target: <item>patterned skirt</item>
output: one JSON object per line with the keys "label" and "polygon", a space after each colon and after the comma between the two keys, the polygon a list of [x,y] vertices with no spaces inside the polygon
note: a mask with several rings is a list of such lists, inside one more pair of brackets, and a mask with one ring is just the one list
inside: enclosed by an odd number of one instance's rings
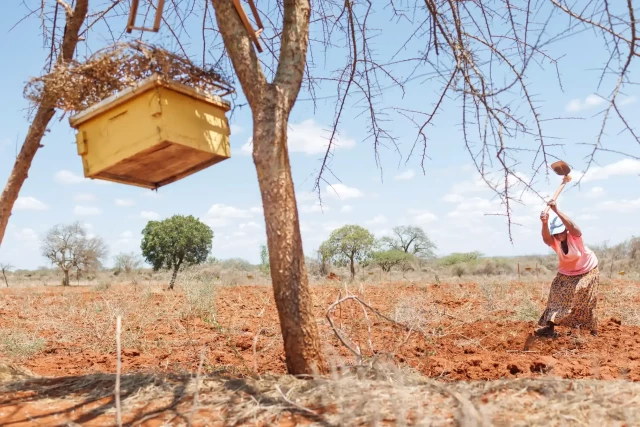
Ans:
{"label": "patterned skirt", "polygon": [[552,283],[546,308],[538,322],[539,326],[546,326],[548,320],[559,326],[563,326],[597,332],[598,324],[596,309],[600,274],[597,266],[590,271],[584,274],[576,276],[570,276],[558,273]]}

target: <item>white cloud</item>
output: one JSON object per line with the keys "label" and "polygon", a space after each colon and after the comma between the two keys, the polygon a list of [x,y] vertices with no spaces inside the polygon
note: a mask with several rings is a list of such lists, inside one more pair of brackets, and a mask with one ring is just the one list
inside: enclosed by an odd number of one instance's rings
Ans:
{"label": "white cloud", "polygon": [[98,199],[97,198],[94,194],[90,193],[76,193],[74,197],[74,201],[81,202],[91,201],[95,201]]}
{"label": "white cloud", "polygon": [[438,217],[436,215],[429,211],[424,210],[408,209],[408,213],[413,217],[414,222],[421,224],[427,224],[436,221]]}
{"label": "white cloud", "polygon": [[26,197],[18,197],[15,203],[13,208],[16,210],[44,211],[49,209],[49,206],[44,203],[33,197],[28,196]]}
{"label": "white cloud", "polygon": [[62,184],[78,184],[84,182],[85,178],[67,170],[59,170],[54,176],[55,181]]}
{"label": "white cloud", "polygon": [[[329,141],[330,133],[325,131],[315,123],[314,119],[307,119],[300,123],[289,123],[288,128],[287,141],[289,152],[304,153],[308,155],[313,155],[323,153],[326,151]],[[355,140],[349,138],[336,136],[332,144],[332,149],[340,149],[351,148],[356,145]],[[252,150],[252,140],[251,138],[241,147],[241,151],[246,154],[251,154]]]}
{"label": "white cloud", "polygon": [[59,170],[54,176],[55,181],[61,184],[71,185],[78,184],[86,182],[92,182],[101,185],[112,185],[112,182],[99,179],[95,179],[85,178],[84,176],[78,175],[71,171],[67,170]]}
{"label": "white cloud", "polygon": [[387,218],[383,215],[376,215],[375,217],[370,220],[365,221],[365,224],[371,226],[375,225],[379,225],[383,224],[387,222]]}
{"label": "white cloud", "polygon": [[243,133],[243,128],[240,126],[236,124],[231,124],[230,127],[230,131],[232,135],[235,134],[239,134]]}
{"label": "white cloud", "polygon": [[328,194],[328,197],[336,199],[346,200],[355,198],[359,198],[364,196],[363,192],[358,189],[353,187],[349,187],[341,183],[338,183],[331,186],[327,185],[326,190]]}
{"label": "white cloud", "polygon": [[598,217],[591,214],[581,214],[583,215],[578,215],[576,218],[576,220],[581,221],[588,221],[597,220],[598,218]]}
{"label": "white cloud", "polygon": [[455,195],[459,195],[463,194],[483,192],[490,191],[491,189],[483,179],[479,178],[474,180],[464,181],[454,184],[449,194]]}
{"label": "white cloud", "polygon": [[298,202],[303,201],[309,201],[316,200],[318,199],[317,194],[318,193],[307,191],[299,191],[301,192],[296,192],[296,199]]}
{"label": "white cloud", "polygon": [[115,205],[121,207],[128,207],[133,206],[135,205],[135,201],[131,199],[122,199],[116,198],[115,201]]}
{"label": "white cloud", "polygon": [[140,218],[145,220],[152,221],[157,221],[161,218],[159,214],[155,212],[151,211],[142,211],[140,214]]}
{"label": "white cloud", "polygon": [[33,229],[29,228],[25,228],[14,232],[14,238],[24,246],[34,248],[38,246],[39,242],[39,237],[37,233]]}
{"label": "white cloud", "polygon": [[348,222],[341,220],[337,221],[330,221],[324,224],[322,227],[325,231],[330,232],[331,232],[348,224],[346,223]]}
{"label": "white cloud", "polygon": [[597,107],[597,106],[602,104],[606,101],[601,97],[595,94],[591,94],[586,97],[584,101],[578,98],[572,100],[566,105],[565,110],[569,112],[577,112],[586,110]]}
{"label": "white cloud", "polygon": [[408,170],[395,176],[394,179],[395,180],[410,180],[414,178],[416,174],[415,173],[412,169],[410,169]]}
{"label": "white cloud", "polygon": [[248,221],[250,222],[240,224],[239,227],[239,229],[259,229],[260,227],[260,225],[255,222],[251,221]]}
{"label": "white cloud", "polygon": [[128,230],[120,234],[120,239],[127,240],[129,240],[133,238],[133,233],[130,231]]}
{"label": "white cloud", "polygon": [[353,211],[353,207],[350,205],[344,205],[340,210],[340,212],[347,213],[351,212]]}
{"label": "white cloud", "polygon": [[[602,167],[598,166],[592,167],[588,170],[582,179],[582,183],[586,182],[606,179],[615,176],[640,175],[640,160],[630,159],[624,159],[619,161]],[[573,177],[576,181],[582,174],[578,173]]]}
{"label": "white cloud", "polygon": [[304,213],[325,212],[331,209],[329,207],[325,205],[321,206],[319,202],[309,205],[303,205],[299,207],[300,211]]}
{"label": "white cloud", "polygon": [[242,209],[221,204],[213,204],[209,210],[204,221],[209,225],[215,227],[219,227],[228,225],[233,220],[250,218],[263,210],[259,207],[253,207],[249,209]]}
{"label": "white cloud", "polygon": [[605,193],[604,188],[597,186],[599,187],[594,187],[589,190],[586,194],[585,196],[589,198],[596,198],[604,196]]}
{"label": "white cloud", "polygon": [[155,199],[163,197],[156,191],[150,190],[152,191],[145,191],[142,193],[144,197]]}
{"label": "white cloud", "polygon": [[631,97],[625,97],[621,99],[622,100],[616,102],[618,106],[622,106],[634,104],[637,100],[638,99],[634,96],[629,96]]}
{"label": "white cloud", "polygon": [[249,210],[250,213],[259,215],[263,215],[263,207],[261,206],[253,206],[255,207],[251,207]]}
{"label": "white cloud", "polygon": [[595,210],[608,212],[627,213],[633,213],[640,210],[640,197],[639,199],[631,200],[624,199],[619,201],[606,201],[601,203],[594,208]]}
{"label": "white cloud", "polygon": [[461,195],[457,194],[448,194],[442,199],[446,202],[451,203],[459,203],[463,201],[464,199]]}
{"label": "white cloud", "polygon": [[74,215],[83,216],[91,216],[100,215],[102,212],[100,208],[91,206],[82,206],[78,205],[74,207],[73,212]]}
{"label": "white cloud", "polygon": [[491,200],[478,197],[473,197],[458,204],[454,210],[449,212],[447,215],[452,218],[464,218],[468,219],[476,217],[482,217],[487,214],[500,213],[501,204],[499,200]]}

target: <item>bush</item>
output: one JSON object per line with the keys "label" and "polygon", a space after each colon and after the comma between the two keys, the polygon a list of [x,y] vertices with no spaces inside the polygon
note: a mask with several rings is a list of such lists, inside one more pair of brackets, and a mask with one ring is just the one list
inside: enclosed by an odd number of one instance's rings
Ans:
{"label": "bush", "polygon": [[0,334],[0,350],[4,353],[13,358],[23,360],[31,357],[41,351],[44,347],[46,343],[44,339],[35,336],[22,331],[2,331]]}
{"label": "bush", "polygon": [[458,264],[476,260],[482,256],[481,252],[474,251],[476,252],[462,253],[453,253],[441,259],[440,263],[445,266],[452,266]]}
{"label": "bush", "polygon": [[455,275],[460,278],[461,277],[465,274],[465,270],[463,266],[456,266],[453,270],[454,275]]}
{"label": "bush", "polygon": [[385,272],[390,272],[393,267],[398,266],[402,266],[405,271],[413,258],[413,255],[397,249],[392,249],[386,251],[372,253],[372,263],[380,267]]}

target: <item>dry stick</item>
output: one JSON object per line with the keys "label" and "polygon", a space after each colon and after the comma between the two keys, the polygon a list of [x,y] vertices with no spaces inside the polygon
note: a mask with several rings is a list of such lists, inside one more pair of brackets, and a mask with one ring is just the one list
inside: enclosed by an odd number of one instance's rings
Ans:
{"label": "dry stick", "polygon": [[199,386],[201,377],[201,373],[205,356],[206,348],[206,344],[203,344],[201,352],[199,364],[196,377],[195,393],[194,394],[193,407],[187,421],[189,427],[192,425],[192,418],[194,413],[198,410],[199,398]]}
{"label": "dry stick", "polygon": [[282,397],[284,401],[296,408],[303,411],[311,414],[315,416],[317,416],[316,412],[314,412],[314,411],[304,407],[292,401],[288,398],[286,396],[282,391],[277,383],[275,387]]}
{"label": "dry stick", "polygon": [[360,352],[349,345],[338,331],[330,315],[331,311],[339,304],[345,300],[341,299],[331,305],[328,309],[326,313],[326,317],[330,324],[335,334],[344,346],[355,355],[358,361],[358,364],[360,364],[362,360],[362,356]]}
{"label": "dry stick", "polygon": [[115,387],[116,414],[116,419],[118,427],[122,427],[122,418],[120,396],[120,386],[121,364],[121,316],[118,314],[116,324],[116,335],[117,367]]}
{"label": "dry stick", "polygon": [[254,371],[257,375],[258,371],[257,352],[257,344],[259,337],[259,336],[264,329],[263,327],[260,327],[254,338],[253,343],[253,365]]}
{"label": "dry stick", "polygon": [[[409,331],[409,336],[413,328],[392,319],[384,315],[370,305],[362,301],[361,299],[354,295],[347,295],[347,296],[330,305],[326,313],[326,317],[330,324],[334,332],[343,345],[357,357],[359,365],[362,361],[362,355],[359,346],[357,350],[350,346],[338,331],[330,314],[340,304],[348,300],[355,300],[362,306],[367,308],[380,317]],[[365,315],[368,322],[368,316]],[[373,352],[372,344],[370,344],[372,349]]]}

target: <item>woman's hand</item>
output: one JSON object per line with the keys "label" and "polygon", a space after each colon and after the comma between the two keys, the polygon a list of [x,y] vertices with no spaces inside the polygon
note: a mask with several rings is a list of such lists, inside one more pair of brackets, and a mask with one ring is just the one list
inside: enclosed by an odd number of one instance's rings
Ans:
{"label": "woman's hand", "polygon": [[548,222],[549,217],[548,213],[547,213],[543,211],[540,216],[540,218],[543,224],[547,224]]}
{"label": "woman's hand", "polygon": [[557,213],[557,205],[555,200],[552,200],[547,203],[551,210]]}

